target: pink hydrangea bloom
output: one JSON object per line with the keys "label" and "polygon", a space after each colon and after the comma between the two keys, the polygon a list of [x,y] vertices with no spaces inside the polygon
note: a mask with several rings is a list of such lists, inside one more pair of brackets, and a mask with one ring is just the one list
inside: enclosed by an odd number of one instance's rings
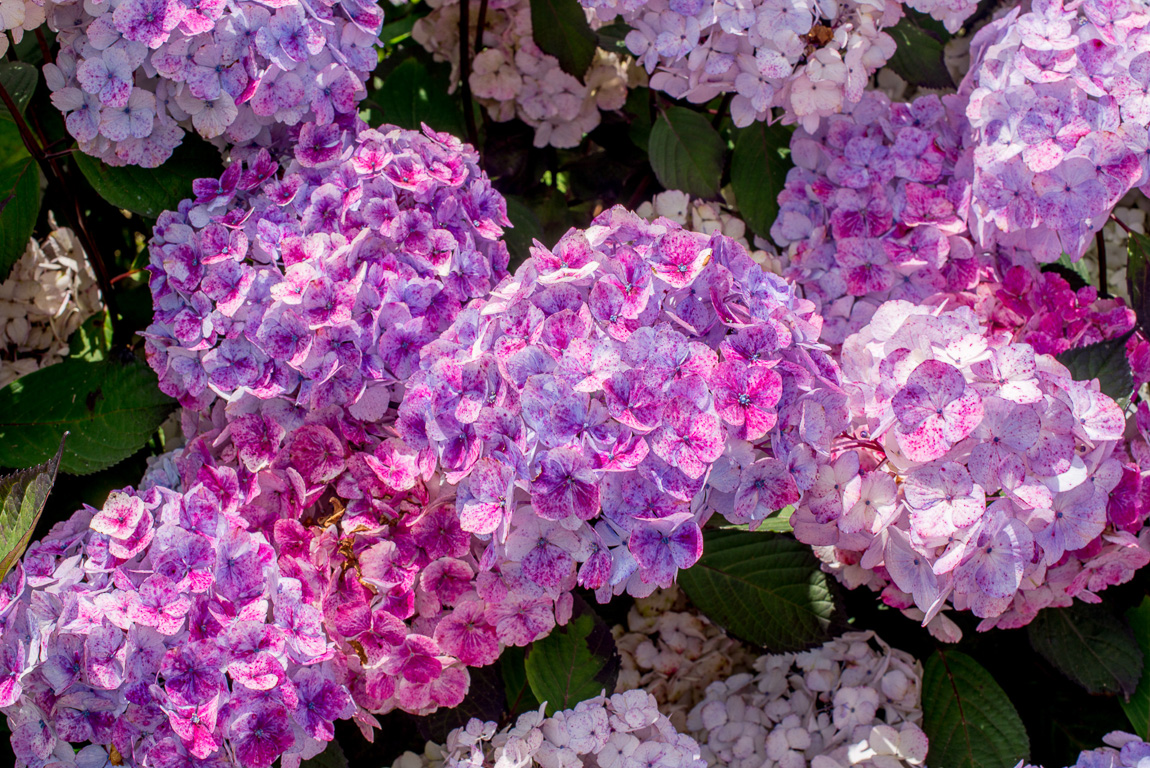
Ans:
{"label": "pink hydrangea bloom", "polygon": [[[246,768],[265,768],[278,758],[287,766],[320,753],[332,738],[331,721],[356,715],[347,666],[339,661],[323,631],[319,611],[306,600],[304,583],[280,569],[268,538],[247,526],[239,513],[241,498],[219,493],[219,479],[235,473],[205,470],[185,494],[160,487],[114,492],[100,511],[85,507],[33,545],[6,580],[0,643],[16,677],[0,691],[19,765],[41,766],[87,742],[86,750],[117,754],[129,765],[232,762]],[[265,671],[261,678],[250,674],[254,665]],[[117,541],[128,554],[115,554]]]}
{"label": "pink hydrangea bloom", "polygon": [[918,610],[928,623],[947,605],[983,618],[980,629],[1025,625],[1043,607],[1068,605],[1074,597],[1094,601],[1094,591],[1129,579],[1134,570],[1150,562],[1150,550],[1134,538],[1147,514],[1137,492],[1139,472],[1127,473],[1124,412],[1092,382],[1077,382],[1057,360],[1001,332],[990,332],[971,308],[941,309],[895,301],[881,304],[867,325],[844,341],[841,357],[845,387],[851,394],[852,423],[831,448],[831,463],[819,467],[814,484],[805,487],[792,521],[797,538],[813,545],[830,568],[853,585],[869,584],[893,607]]}

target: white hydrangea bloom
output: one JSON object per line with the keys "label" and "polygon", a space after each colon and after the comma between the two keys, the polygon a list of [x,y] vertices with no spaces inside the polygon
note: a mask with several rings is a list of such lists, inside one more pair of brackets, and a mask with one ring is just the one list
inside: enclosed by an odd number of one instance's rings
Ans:
{"label": "white hydrangea bloom", "polygon": [[753,672],[736,674],[708,685],[705,696],[690,712],[686,731],[699,741],[707,765],[729,768],[907,768],[924,764],[928,741],[920,727],[922,666],[907,653],[891,648],[871,632],[848,633],[813,650],[800,653],[765,655],[754,661]]}
{"label": "white hydrangea bloom", "polygon": [[[706,687],[737,672],[750,671],[755,656],[741,643],[731,638],[705,618],[685,610],[686,601],[676,588],[657,591],[648,597],[637,600],[629,612],[626,628],[619,626],[613,628],[621,661],[621,669],[616,688],[619,692],[640,689],[654,696],[660,709],[680,732],[686,728],[687,714],[704,698]],[[674,198],[660,196],[665,207]]]}
{"label": "white hydrangea bloom", "polygon": [[[581,79],[562,70],[556,58],[540,50],[533,41],[529,0],[495,0],[487,5],[481,38],[482,48],[474,57],[469,82],[473,95],[495,122],[503,122],[518,117],[536,130],[535,146],[576,147],[585,135],[599,125],[601,110],[619,110],[625,102],[628,87],[644,80],[641,70],[627,65],[618,54],[597,50],[591,66]],[[413,38],[432,54],[436,60],[449,62],[452,67],[451,82],[459,80],[459,0],[429,0],[432,12],[417,21],[412,31]],[[474,0],[469,7],[470,39],[474,41],[479,21],[479,0]]]}
{"label": "white hydrangea bloom", "polygon": [[101,307],[98,284],[76,235],[70,229],[60,228],[52,231],[42,244],[31,239],[25,252],[0,286],[0,388],[24,375],[62,360],[68,353],[68,339],[75,330]]}
{"label": "white hydrangea bloom", "polygon": [[464,727],[451,731],[443,748],[430,743],[422,756],[407,752],[395,761],[392,768],[541,768],[704,768],[698,744],[689,737],[678,733],[667,717],[660,713],[654,697],[643,691],[636,690],[610,696],[600,695],[547,718],[542,709],[522,714],[514,725],[498,732],[494,722],[484,723],[474,718]]}

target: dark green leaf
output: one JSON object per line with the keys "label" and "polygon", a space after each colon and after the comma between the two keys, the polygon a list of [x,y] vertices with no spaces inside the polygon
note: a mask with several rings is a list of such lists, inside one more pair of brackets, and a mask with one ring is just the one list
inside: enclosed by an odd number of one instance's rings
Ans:
{"label": "dark green leaf", "polygon": [[633,29],[623,21],[616,21],[611,24],[600,27],[596,32],[598,40],[598,46],[607,51],[626,51],[625,37]]}
{"label": "dark green leaf", "polygon": [[198,137],[188,134],[170,158],[158,168],[144,168],[136,166],[112,167],[98,159],[80,152],[74,154],[75,162],[87,180],[104,199],[116,207],[154,219],[164,210],[175,210],[182,200],[193,196],[192,183],[195,179],[219,177],[223,169],[217,149]]}
{"label": "dark green leaf", "polygon": [[678,189],[698,198],[712,198],[718,195],[723,166],[724,144],[718,133],[703,115],[684,107],[670,107],[657,115],[650,134],[648,152],[652,167],[660,183],[667,189]]}
{"label": "dark green leaf", "polygon": [[926,662],[923,683],[923,728],[930,742],[928,759],[931,768],[1011,768],[1029,756],[1029,740],[1024,726],[1016,710],[1003,690],[985,669],[969,656],[955,651],[944,652],[939,650]]}
{"label": "dark green leaf", "polygon": [[757,122],[739,132],[731,160],[730,180],[739,212],[751,231],[763,238],[769,238],[769,232],[778,214],[778,196],[784,186],[787,172],[792,166],[789,151],[791,131],[780,124],[769,125],[764,122]]}
{"label": "dark green leaf", "polygon": [[409,37],[418,17],[414,15],[409,15],[403,18],[385,25],[381,29],[379,36],[384,43],[393,45]]}
{"label": "dark green leaf", "polygon": [[510,254],[510,268],[513,273],[514,269],[529,257],[529,249],[535,239],[542,240],[544,236],[543,226],[535,212],[528,206],[522,198],[512,195],[506,195],[508,217],[512,223],[512,228],[505,230],[504,238]]}
{"label": "dark green leaf", "polygon": [[112,344],[112,323],[106,311],[100,311],[88,318],[73,334],[69,340],[69,357],[80,358],[89,361],[97,361],[105,359]]}
{"label": "dark green leaf", "polygon": [[1133,390],[1133,381],[1131,368],[1125,353],[1125,346],[1133,331],[1117,338],[1066,351],[1058,355],[1057,359],[1069,369],[1074,379],[1080,381],[1099,380],[1102,392],[1117,400],[1129,397]]}
{"label": "dark green leaf", "polygon": [[300,763],[300,768],[348,768],[349,762],[338,742],[333,740],[328,745],[324,751],[312,758],[305,760]]}
{"label": "dark green leaf", "polygon": [[37,466],[0,477],[0,559],[0,580],[4,577],[25,552],[55,481],[68,432],[61,435],[59,447],[51,460]]}
{"label": "dark green leaf", "polygon": [[885,30],[896,42],[896,51],[886,65],[911,85],[930,88],[954,88],[954,82],[944,62],[943,52],[944,36],[920,14],[911,12],[892,28]]}
{"label": "dark green leaf", "polygon": [[836,619],[837,595],[809,547],[783,535],[726,529],[704,531],[704,555],[693,567],[679,572],[679,584],[703,614],[735,635],[775,652],[803,649],[828,639]]}
{"label": "dark green leaf", "polygon": [[545,53],[555,56],[564,71],[581,81],[591,65],[598,42],[595,32],[591,30],[582,7],[578,0],[530,0],[531,20],[534,42]]}
{"label": "dark green leaf", "polygon": [[[1122,702],[1123,708],[1132,725],[1135,733],[1143,740],[1150,740],[1150,666],[1144,663],[1139,682],[1134,692],[1127,701]],[[1127,611],[1126,617],[1145,660],[1150,657],[1150,596],[1144,598],[1140,605]]]}
{"label": "dark green leaf", "polygon": [[1111,613],[1107,607],[1075,601],[1070,607],[1043,609],[1028,627],[1029,638],[1033,648],[1061,672],[1093,694],[1120,693],[1127,699],[1135,690],[1143,669],[1142,653],[1129,626]]}
{"label": "dark green leaf", "polygon": [[524,712],[537,710],[540,704],[532,692],[528,682],[525,664],[525,648],[509,646],[502,652],[499,661],[503,676],[508,715],[515,717]]}
{"label": "dark green leaf", "polygon": [[637,147],[645,152],[649,152],[649,139],[652,128],[652,124],[649,89],[642,87],[629,89],[624,109],[625,113],[630,117],[628,136],[632,143]]}
{"label": "dark green leaf", "polygon": [[43,461],[52,455],[60,434],[65,431],[72,432],[59,467],[67,474],[85,474],[114,465],[142,447],[177,404],[158,390],[155,373],[141,360],[125,364],[112,360],[92,362],[70,357],[62,362],[28,374],[0,390],[0,466],[15,467],[31,461]]}
{"label": "dark green leaf", "polygon": [[463,701],[456,707],[439,709],[430,715],[414,718],[421,737],[441,744],[445,742],[450,732],[466,725],[471,718],[477,718],[483,722],[500,720],[506,708],[504,686],[499,664],[469,669],[470,685]]}
{"label": "dark green leaf", "polygon": [[423,62],[410,58],[401,63],[386,79],[375,98],[382,112],[382,122],[417,131],[424,122],[436,130],[463,136],[464,132],[462,111],[454,98],[447,93],[448,82],[437,82]]}
{"label": "dark green leaf", "polygon": [[566,626],[557,628],[547,636],[532,643],[528,649],[525,664],[526,676],[532,692],[538,701],[545,702],[547,715],[574,707],[577,703],[594,697],[605,691],[608,695],[613,694],[620,667],[620,659],[609,628],[582,599],[576,598],[574,614]]}
{"label": "dark green leaf", "polygon": [[[0,157],[0,280],[5,279],[14,265],[26,251],[29,239],[33,233],[40,208],[40,175],[38,163],[21,147],[8,157]],[[16,132],[15,125],[9,122],[0,122],[0,133]]]}
{"label": "dark green leaf", "polygon": [[[24,112],[34,93],[38,82],[38,73],[36,67],[31,64],[17,61],[0,63],[0,83],[15,103],[19,112]],[[12,116],[6,105],[0,102],[0,119],[13,122]]]}
{"label": "dark green leaf", "polygon": [[1150,239],[1147,235],[1131,232],[1128,241],[1128,253],[1127,280],[1131,307],[1135,311],[1139,330],[1145,335],[1150,331]]}

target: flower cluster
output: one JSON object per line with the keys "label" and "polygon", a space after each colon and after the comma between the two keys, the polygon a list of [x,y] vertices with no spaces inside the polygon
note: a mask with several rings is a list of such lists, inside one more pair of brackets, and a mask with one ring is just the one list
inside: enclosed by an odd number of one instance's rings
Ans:
{"label": "flower cluster", "polygon": [[694,103],[705,103],[722,94],[732,93],[731,116],[738,127],[770,118],[772,108],[783,108],[783,122],[797,122],[814,131],[821,118],[843,110],[859,100],[870,76],[887,62],[896,49],[893,39],[882,30],[895,24],[903,14],[899,2],[844,2],[820,5],[799,0],[581,0],[604,22],[619,16],[633,29],[626,37],[627,46],[651,76],[651,87]]}
{"label": "flower cluster", "polygon": [[[1150,744],[1132,734],[1119,731],[1114,731],[1104,737],[1103,742],[1108,746],[1097,749],[1082,751],[1074,765],[1068,768],[1139,768],[1150,761]],[[1020,764],[1015,768],[1038,768],[1040,767]]]}
{"label": "flower cluster", "polygon": [[961,152],[965,123],[959,98],[928,95],[909,103],[892,104],[881,92],[869,92],[847,112],[823,120],[815,131],[796,130],[790,142],[794,163],[779,198],[780,212],[770,233],[777,242],[788,247],[784,275],[800,287],[805,297],[815,302],[824,318],[823,341],[838,346],[850,334],[860,331],[883,301],[900,298],[920,304],[939,294],[973,290],[987,270],[974,251],[967,228],[969,189],[969,158]]}
{"label": "flower cluster", "polygon": [[819,467],[791,521],[800,540],[811,544],[848,584],[883,588],[884,601],[899,608],[918,608],[929,622],[946,603],[984,619],[980,627],[1026,625],[1042,607],[1068,605],[1075,596],[1095,602],[1097,590],[1128,580],[1150,557],[1135,537],[1145,517],[1140,471],[1118,448],[1126,427],[1123,411],[1092,382],[1076,382],[1058,361],[1006,336],[987,333],[969,307],[946,311],[894,301],[883,304],[863,330],[844,341],[841,363],[851,398],[852,424],[829,463]]}
{"label": "flower cluster", "polygon": [[325,637],[322,612],[307,600],[302,582],[279,570],[272,547],[261,533],[248,531],[237,515],[243,495],[234,470],[206,468],[186,494],[162,488],[112,493],[101,510],[85,507],[33,545],[2,585],[0,705],[7,715],[18,765],[233,765],[266,768],[278,759],[287,767],[320,753],[333,737],[333,722],[357,714],[346,684],[348,674]]}
{"label": "flower cluster", "polygon": [[394,410],[370,427],[359,427],[332,408],[313,411],[275,399],[260,401],[248,396],[235,409],[219,401],[207,415],[184,411],[184,431],[191,439],[169,467],[156,467],[151,474],[174,472],[183,486],[210,467],[233,466],[246,495],[236,515],[271,542],[279,570],[300,581],[305,602],[320,609],[334,658],[350,673],[349,687],[356,703],[366,711],[382,714],[396,708],[419,714],[460,704],[471,682],[467,667],[492,664],[506,645],[524,646],[571,616],[573,582],[546,589],[523,577],[519,564],[481,556],[484,549],[460,525],[454,490],[431,472],[426,461],[387,434]]}
{"label": "flower cluster", "polygon": [[76,236],[69,228],[59,228],[52,231],[42,244],[32,240],[5,280],[0,285],[0,388],[30,372],[59,361],[68,354],[68,339],[86,319],[98,311],[100,304],[98,285]]}
{"label": "flower cluster", "polygon": [[1148,158],[1147,126],[1150,121],[1150,100],[1146,93],[1150,75],[1150,15],[1143,4],[1130,0],[1115,2],[1088,0],[1065,7],[1061,0],[1040,0],[1024,15],[1016,9],[981,30],[972,41],[973,64],[960,90],[968,95],[974,165],[971,230],[985,248],[994,243],[1025,248],[1041,261],[1056,261],[1063,252],[1077,260],[1127,191],[1146,182]]}
{"label": "flower cluster", "polygon": [[272,134],[310,119],[322,125],[353,117],[365,92],[364,82],[377,63],[376,38],[382,23],[382,11],[373,3],[362,0],[279,1],[268,3],[250,1],[104,0],[96,2],[37,0],[47,11],[49,27],[58,32],[59,51],[54,62],[43,67],[54,105],[65,115],[67,128],[83,151],[113,165],[160,166],[181,142],[186,128],[230,146],[272,143]]}
{"label": "flower cluster", "polygon": [[761,766],[836,768],[900,768],[923,765],[929,743],[921,728],[922,665],[907,653],[890,647],[871,632],[852,632],[808,652],[760,656],[754,663],[754,673],[741,673],[707,686],[705,698],[690,712],[687,732],[698,740],[706,764],[726,768],[757,768]]}
{"label": "flower cluster", "polygon": [[415,451],[431,449],[449,482],[457,483],[461,528],[490,541],[490,553],[521,563],[524,576],[545,587],[566,583],[575,576],[602,601],[624,591],[639,597],[672,582],[678,569],[692,565],[702,553],[701,524],[716,510],[735,522],[756,523],[799,497],[782,455],[813,456],[846,426],[845,394],[834,384],[835,366],[818,347],[819,319],[809,302],[797,298],[780,278],[764,271],[730,237],[692,233],[662,219],[650,223],[618,206],[598,216],[588,230],[569,230],[550,251],[538,244],[516,274],[461,312],[455,324],[421,353],[421,370],[411,377],[396,425],[400,435]]}
{"label": "flower cluster", "polygon": [[651,694],[676,728],[682,732],[686,729],[688,714],[702,699],[711,683],[751,669],[754,656],[744,644],[726,635],[724,631],[703,617],[690,611],[685,597],[674,587],[636,600],[628,614],[626,627],[616,625],[613,629],[622,665],[616,688],[618,692],[641,689]]}
{"label": "flower cluster", "polygon": [[507,221],[504,201],[477,166],[478,154],[448,135],[391,129],[344,130],[337,125],[304,124],[292,161],[283,169],[263,150],[245,164],[233,163],[220,178],[196,181],[196,198],[159,217],[149,248],[155,319],[147,332],[149,361],[160,377],[160,388],[193,410],[205,407],[218,396],[232,400],[247,392],[260,399],[281,398],[316,410],[336,406],[367,422],[379,417],[418,364],[420,348],[453,320],[463,304],[486,293],[505,272],[509,257],[500,236]]}
{"label": "flower cluster", "polygon": [[431,765],[442,765],[446,768],[512,768],[583,766],[591,768],[705,768],[708,764],[700,760],[698,744],[690,737],[680,734],[665,716],[660,713],[653,697],[641,690],[609,696],[602,695],[579,703],[573,708],[545,717],[542,709],[520,715],[515,725],[498,732],[496,723],[471,719],[466,726],[452,731],[444,746],[429,743],[423,756],[408,751],[395,761],[392,768],[427,768]]}
{"label": "flower cluster", "polygon": [[[555,57],[540,50],[533,38],[529,0],[505,0],[484,4],[477,0],[469,0],[469,40],[479,39],[483,47],[472,59],[469,83],[472,93],[494,121],[503,122],[517,117],[535,129],[535,146],[574,147],[600,123],[600,112],[621,109],[626,100],[629,73],[627,65],[617,54],[598,49],[587,72],[578,77],[563,70]],[[432,12],[415,22],[411,35],[439,61],[451,62],[451,82],[455,85],[460,79],[459,45],[459,0],[431,0]]]}

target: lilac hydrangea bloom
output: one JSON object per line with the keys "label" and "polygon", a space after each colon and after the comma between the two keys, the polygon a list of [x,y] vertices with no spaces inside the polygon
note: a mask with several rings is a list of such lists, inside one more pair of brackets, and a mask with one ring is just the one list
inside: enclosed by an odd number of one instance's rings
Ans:
{"label": "lilac hydrangea bloom", "polygon": [[93,3],[47,1],[27,4],[58,33],[59,53],[43,70],[55,104],[65,115],[67,126],[83,151],[113,165],[160,166],[189,131],[233,147],[272,145],[274,133],[297,130],[301,122],[313,120],[322,124],[355,119],[367,77],[377,62],[376,48],[383,15],[377,6],[357,0],[321,1],[317,3],[150,0],[105,0]]}
{"label": "lilac hydrangea bloom", "polygon": [[1145,51],[1150,30],[1150,17],[1142,3],[1088,1],[1072,5],[1056,0],[1043,0],[1024,13],[1015,10],[981,30],[971,42],[973,63],[959,91],[970,100],[966,109],[973,131],[970,141],[974,162],[971,229],[980,244],[1026,248],[1040,261],[1055,261],[1065,252],[1075,260],[1084,253],[1118,201],[1133,187],[1146,187],[1148,162],[1145,137],[1150,116],[1145,95],[1150,59]]}
{"label": "lilac hydrangea bloom", "polygon": [[[461,527],[487,543],[487,557],[519,563],[524,578],[545,587],[576,582],[597,591],[600,601],[622,592],[646,594],[698,560],[702,546],[700,528],[714,512],[753,525],[799,497],[782,457],[828,451],[831,437],[846,425],[846,395],[837,384],[835,367],[817,343],[820,318],[787,285],[751,260],[744,248],[725,236],[693,233],[663,218],[650,223],[619,207],[601,214],[587,231],[571,230],[550,250],[536,243],[530,259],[487,298],[464,309],[452,327],[422,351],[419,371],[410,379],[397,424],[401,437],[414,449],[431,451],[451,483],[457,484]],[[554,527],[566,533],[557,539],[544,533]]]}
{"label": "lilac hydrangea bloom", "polygon": [[[489,290],[505,272],[508,254],[499,236],[508,222],[503,201],[477,166],[477,154],[448,135],[384,129],[349,130],[309,123],[302,128],[294,159],[282,169],[262,151],[243,166],[234,163],[219,180],[198,180],[195,198],[159,218],[151,244],[151,282],[156,318],[147,331],[149,360],[160,376],[160,387],[189,408],[204,408],[218,396],[232,400],[247,392],[263,399],[286,397],[295,404],[315,408],[337,406],[370,421],[383,412],[417,362],[421,346],[450,323],[463,304]],[[335,475],[342,469],[330,450],[336,434],[319,425],[293,437],[293,458],[307,475]],[[259,440],[246,441],[257,464]],[[243,431],[265,429],[249,421]]]}

